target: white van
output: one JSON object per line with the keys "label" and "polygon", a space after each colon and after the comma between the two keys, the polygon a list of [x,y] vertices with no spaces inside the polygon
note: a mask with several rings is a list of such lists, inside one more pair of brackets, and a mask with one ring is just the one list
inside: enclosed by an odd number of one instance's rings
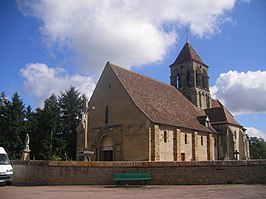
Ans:
{"label": "white van", "polygon": [[10,185],[12,184],[13,176],[13,169],[11,163],[7,154],[4,148],[2,147],[0,147],[0,183],[4,183],[8,185]]}

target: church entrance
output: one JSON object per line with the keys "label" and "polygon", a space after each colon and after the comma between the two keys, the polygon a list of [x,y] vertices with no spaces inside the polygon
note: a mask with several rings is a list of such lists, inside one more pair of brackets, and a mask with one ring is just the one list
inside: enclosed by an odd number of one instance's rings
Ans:
{"label": "church entrance", "polygon": [[103,161],[113,161],[114,159],[114,150],[113,141],[111,137],[107,136],[103,137],[101,141],[101,145],[100,160]]}
{"label": "church entrance", "polygon": [[106,150],[104,151],[103,152],[103,161],[113,161],[113,150]]}

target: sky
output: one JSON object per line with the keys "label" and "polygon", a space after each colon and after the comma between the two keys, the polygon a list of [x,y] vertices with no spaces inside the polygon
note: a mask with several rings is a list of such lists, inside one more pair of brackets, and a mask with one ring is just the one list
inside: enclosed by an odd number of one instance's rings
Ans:
{"label": "sky", "polygon": [[107,61],[169,84],[170,71],[169,67],[174,61],[188,38],[190,42],[205,64],[209,65],[210,87],[212,97],[221,101],[235,117],[237,121],[247,129],[248,135],[266,138],[266,0],[260,0],[155,0],[63,0],[0,0],[0,92],[4,91],[9,100],[17,91],[26,106],[30,105],[34,108],[43,107],[43,102],[53,94],[58,95],[73,86],[89,98]]}

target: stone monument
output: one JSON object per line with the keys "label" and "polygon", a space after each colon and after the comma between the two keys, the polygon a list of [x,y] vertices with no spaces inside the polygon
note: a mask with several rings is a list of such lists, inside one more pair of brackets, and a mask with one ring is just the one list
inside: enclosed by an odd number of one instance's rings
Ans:
{"label": "stone monument", "polygon": [[25,142],[25,147],[23,151],[22,152],[22,158],[20,159],[25,160],[30,160],[30,151],[29,147],[30,139],[28,132],[26,135]]}

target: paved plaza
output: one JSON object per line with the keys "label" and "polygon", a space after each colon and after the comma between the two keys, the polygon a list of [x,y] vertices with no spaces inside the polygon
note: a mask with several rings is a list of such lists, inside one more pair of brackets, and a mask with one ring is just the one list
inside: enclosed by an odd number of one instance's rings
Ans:
{"label": "paved plaza", "polygon": [[3,199],[61,199],[59,198],[68,199],[86,199],[90,198],[97,199],[114,199],[118,198],[125,199],[139,199],[143,198],[148,199],[156,199],[179,198],[192,199],[196,198],[209,199],[213,198],[218,199],[259,199],[266,198],[266,185],[219,185],[175,186],[158,185],[154,186],[124,186],[120,187],[112,186],[29,186],[0,186],[0,198]]}

